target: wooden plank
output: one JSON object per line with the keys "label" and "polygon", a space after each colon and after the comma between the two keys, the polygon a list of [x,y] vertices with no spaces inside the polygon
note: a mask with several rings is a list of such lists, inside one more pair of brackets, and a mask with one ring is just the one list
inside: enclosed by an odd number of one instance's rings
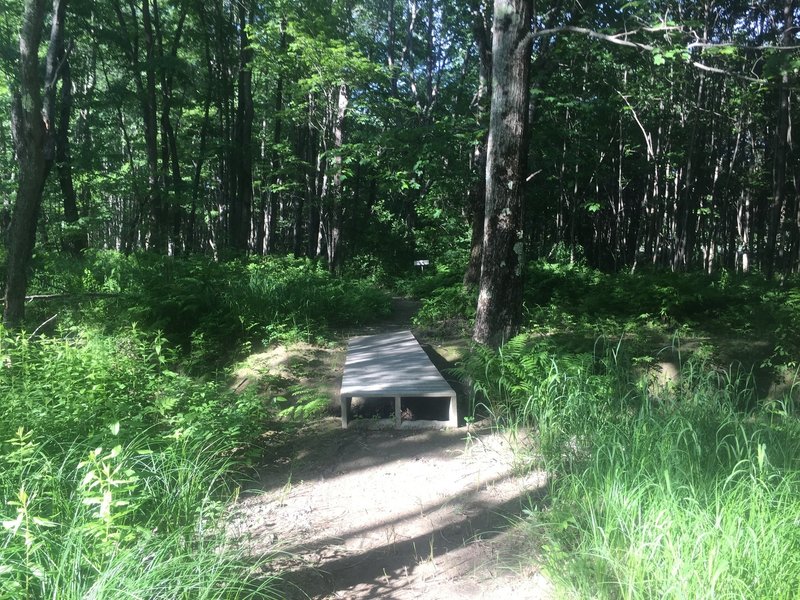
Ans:
{"label": "wooden plank", "polygon": [[395,417],[397,426],[401,426],[399,406],[402,397],[435,397],[450,399],[448,426],[456,427],[456,394],[432,363],[410,331],[354,337],[349,342],[340,396],[342,407],[342,417],[343,427],[347,427],[350,399],[358,398],[392,397],[395,401]]}

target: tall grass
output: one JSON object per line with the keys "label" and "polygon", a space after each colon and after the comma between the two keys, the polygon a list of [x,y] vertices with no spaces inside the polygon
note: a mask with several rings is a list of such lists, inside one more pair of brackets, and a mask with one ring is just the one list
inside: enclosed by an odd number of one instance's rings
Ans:
{"label": "tall grass", "polygon": [[[89,252],[80,260],[40,254],[31,292],[68,295],[30,306],[33,326],[58,313],[58,329],[32,335],[0,333],[0,598],[270,598],[273,587],[267,560],[244,562],[239,550],[228,546],[223,534],[226,511],[247,461],[258,456],[267,408],[254,389],[234,394],[208,376],[249,345],[289,339],[322,337],[332,329],[375,319],[389,310],[389,297],[366,281],[341,280],[313,261],[287,258],[267,258],[217,263],[202,257],[177,259],[145,254],[126,256],[113,252]],[[186,376],[185,372],[203,374],[202,381]]]}
{"label": "tall grass", "polygon": [[19,599],[52,598],[270,598],[274,587],[270,578],[260,573],[264,563],[246,563],[235,548],[229,548],[222,533],[226,507],[237,491],[235,475],[241,473],[247,450],[256,442],[266,412],[257,397],[232,394],[213,384],[196,382],[169,369],[161,339],[148,337],[134,330],[114,336],[75,329],[63,337],[36,339],[0,332],[0,598]]}
{"label": "tall grass", "polygon": [[503,423],[533,429],[535,443],[526,449],[550,472],[550,494],[545,505],[530,506],[524,524],[540,546],[549,572],[567,595],[590,598],[796,598],[800,592],[800,425],[791,412],[766,409],[740,411],[752,381],[719,372],[707,363],[687,361],[673,384],[656,384],[622,357],[619,346],[602,355],[560,356],[551,344],[518,337],[497,353],[479,349],[464,367],[475,383],[483,401]]}

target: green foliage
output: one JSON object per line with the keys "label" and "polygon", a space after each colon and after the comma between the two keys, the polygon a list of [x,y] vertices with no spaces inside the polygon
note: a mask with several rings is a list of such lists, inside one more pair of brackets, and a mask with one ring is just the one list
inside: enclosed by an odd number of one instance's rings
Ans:
{"label": "green foliage", "polygon": [[523,459],[544,466],[551,476],[547,506],[531,505],[523,521],[533,539],[539,542],[548,571],[567,595],[590,598],[715,598],[719,597],[792,598],[800,584],[800,564],[798,560],[800,499],[800,423],[792,410],[792,393],[756,412],[739,410],[754,393],[752,378],[714,368],[702,351],[680,364],[673,381],[661,381],[643,364],[625,357],[623,344],[597,344],[595,353],[573,354],[551,339],[523,336],[512,339],[497,352],[477,346],[461,366],[461,374],[473,382],[477,398],[501,424],[531,431],[519,448]]}
{"label": "green foliage", "polygon": [[463,279],[463,268],[443,268],[439,266],[434,266],[426,271],[422,271],[417,268],[417,271],[405,277],[395,279],[394,286],[397,292],[404,296],[421,299],[425,299],[441,289],[454,286],[455,284]]}
{"label": "green foliage", "polygon": [[[328,330],[377,319],[388,311],[388,296],[367,279],[338,279],[312,260],[264,259],[218,263],[199,257],[182,260],[144,254],[127,256],[114,252],[88,252],[82,260],[40,253],[32,292],[66,294],[64,299],[42,301],[41,311],[31,310],[32,323],[54,311],[61,316],[58,335],[0,333],[0,515],[4,528],[0,535],[0,597],[117,598],[120,593],[146,598],[270,598],[272,581],[262,578],[259,560],[248,566],[224,534],[225,509],[235,489],[233,477],[257,455],[265,423],[274,413],[254,387],[235,394],[209,378],[203,381],[186,376],[185,370],[205,371],[224,362],[224,355],[248,343],[323,336]],[[292,406],[281,406],[280,416],[291,420],[312,418],[325,408],[328,400],[310,388],[294,387]]]}
{"label": "green foliage", "polygon": [[287,398],[282,396],[274,397],[273,402],[279,409],[277,414],[279,418],[294,421],[306,421],[319,416],[326,410],[329,404],[330,400],[327,395],[316,389],[301,384],[297,384],[290,387],[288,391],[291,397]]}
{"label": "green foliage", "polygon": [[151,331],[160,331],[170,344],[179,348],[189,368],[206,368],[210,364],[220,365],[227,355],[240,351],[245,344],[304,339],[318,339],[334,328],[365,323],[387,314],[390,306],[389,297],[368,279],[335,278],[319,263],[305,259],[265,258],[218,263],[202,257],[177,259],[148,254],[125,256],[115,252],[95,252],[82,261],[55,255],[42,256],[33,289],[37,291],[77,293],[100,292],[115,294],[113,298],[101,298],[94,304],[94,317],[110,331],[135,323]]}
{"label": "green foliage", "polygon": [[750,337],[757,336],[773,348],[767,366],[785,365],[795,369],[800,346],[790,324],[800,319],[800,306],[797,282],[788,280],[780,287],[757,275],[744,276],[734,275],[724,270],[712,276],[699,273],[677,273],[658,271],[641,271],[635,274],[622,273],[607,274],[580,264],[557,264],[540,261],[528,266],[525,294],[525,304],[529,329],[545,333],[566,333],[593,339],[600,335],[617,337],[623,334],[632,338],[627,347],[639,345],[648,338],[663,338],[688,329],[698,332],[726,337],[733,333]]}
{"label": "green foliage", "polygon": [[75,329],[67,332],[66,336],[31,340],[21,334],[13,336],[4,333],[1,341],[4,375],[0,380],[0,395],[14,400],[2,408],[14,417],[5,421],[11,426],[32,430],[54,442],[68,444],[77,439],[98,439],[98,446],[106,438],[103,427],[119,422],[136,432],[157,426],[162,429],[161,434],[190,435],[209,440],[222,434],[230,437],[232,443],[250,441],[258,429],[258,416],[261,410],[255,399],[245,396],[227,396],[219,386],[211,382],[202,383],[170,370],[170,358],[162,337],[149,337],[135,329],[123,334],[103,335],[96,331]]}
{"label": "green foliage", "polygon": [[614,404],[623,404],[615,407],[624,410],[632,399],[625,395],[631,386],[624,369],[617,368],[619,362],[625,359],[619,354],[619,347],[599,348],[601,355],[560,353],[552,340],[536,340],[524,334],[510,340],[497,351],[476,345],[456,370],[462,377],[472,382],[477,408],[487,410],[496,422],[505,426],[536,428],[539,434],[540,458],[547,465],[554,459],[572,460],[578,449],[574,439],[589,435],[609,412]]}
{"label": "green foliage", "polygon": [[418,326],[433,327],[446,326],[448,322],[457,321],[468,324],[474,319],[477,300],[477,292],[465,289],[461,283],[438,289],[424,299],[422,306],[414,318],[414,324]]}
{"label": "green foliage", "polygon": [[268,411],[255,395],[236,395],[215,384],[198,382],[170,370],[162,338],[147,336],[136,330],[111,336],[75,328],[62,337],[30,338],[0,330],[0,522],[0,598],[118,598],[119,594],[151,598],[231,598],[270,597],[270,582],[254,579],[254,565],[244,565],[240,553],[228,547],[221,528],[225,505],[235,490],[233,479],[259,437]]}
{"label": "green foliage", "polygon": [[614,427],[601,428],[591,441],[584,467],[564,473],[553,482],[551,511],[530,510],[528,522],[546,537],[544,546],[552,574],[566,587],[582,597],[617,598],[716,598],[721,597],[792,598],[800,584],[800,565],[796,556],[800,541],[796,524],[800,514],[800,473],[793,458],[800,449],[800,431],[796,421],[774,421],[733,413],[723,404],[710,403],[704,406],[691,405],[666,412],[654,406],[623,419]]}

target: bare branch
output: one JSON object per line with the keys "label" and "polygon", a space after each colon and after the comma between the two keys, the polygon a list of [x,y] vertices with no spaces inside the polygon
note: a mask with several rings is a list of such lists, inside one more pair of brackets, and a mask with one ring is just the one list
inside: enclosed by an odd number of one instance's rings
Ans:
{"label": "bare branch", "polygon": [[45,84],[44,88],[46,93],[50,91],[57,83],[60,77],[60,73],[63,67],[68,60],[71,53],[74,47],[74,41],[70,40],[62,56],[56,64],[52,74]]}
{"label": "bare branch", "polygon": [[690,64],[695,67],[701,70],[733,77],[755,83],[766,83],[768,80],[761,78],[749,77],[749,76],[736,73],[719,68],[710,66],[693,60]]}
{"label": "bare branch", "polygon": [[682,31],[685,29],[681,26],[674,26],[660,25],[656,27],[644,27],[640,30],[653,33],[663,32],[674,31]]}
{"label": "bare branch", "polygon": [[585,28],[573,26],[565,26],[555,28],[538,30],[529,34],[531,40],[539,37],[543,37],[565,33],[576,33],[585,35],[591,38],[597,39],[628,47],[654,52],[655,47],[647,44],[629,41],[623,37],[618,36],[628,34],[609,35]]}
{"label": "bare branch", "polygon": [[702,49],[715,48],[735,48],[745,50],[770,50],[783,51],[800,50],[800,46],[757,45],[753,46],[736,44],[731,42],[711,43],[698,41],[687,44],[687,49],[698,48]]}
{"label": "bare branch", "polygon": [[25,296],[25,302],[36,301],[56,301],[61,300],[110,298],[121,297],[122,295],[118,293],[100,292],[88,292],[84,293],[64,293],[42,294],[29,295]]}
{"label": "bare branch", "polygon": [[630,103],[625,95],[618,91],[618,93],[629,109],[635,121],[639,127],[646,143],[648,161],[654,158],[654,153],[652,141],[652,136],[647,131],[637,114],[634,108]]}
{"label": "bare branch", "polygon": [[[536,38],[556,35],[564,33],[575,33],[584,35],[588,37],[627,47],[635,48],[649,52],[655,52],[659,49],[649,44],[629,41],[627,37],[635,32],[629,31],[613,35],[605,34],[587,28],[572,26],[559,27],[544,29],[529,33],[528,36],[531,41]],[[713,67],[697,61],[691,61],[689,64],[703,71],[720,74],[755,83],[766,83],[765,79],[738,74],[721,68]],[[677,27],[669,27],[665,26],[656,28],[646,28],[645,31],[667,31],[681,29]],[[786,50],[794,47],[787,46],[779,47],[767,46],[762,48]],[[686,48],[700,47],[701,42],[693,42]],[[733,44],[716,44],[720,46],[731,45]]]}
{"label": "bare branch", "polygon": [[29,342],[47,325],[58,317],[58,312],[40,324],[32,333],[29,338]]}

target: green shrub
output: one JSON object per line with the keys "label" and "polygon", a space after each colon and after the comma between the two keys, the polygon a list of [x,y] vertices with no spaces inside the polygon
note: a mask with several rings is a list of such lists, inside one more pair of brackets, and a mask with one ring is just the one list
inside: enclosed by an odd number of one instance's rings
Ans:
{"label": "green shrub", "polygon": [[[546,468],[551,477],[546,505],[531,504],[523,523],[539,543],[547,569],[565,595],[589,598],[792,598],[800,587],[800,513],[800,422],[790,412],[739,411],[753,392],[751,378],[717,370],[699,355],[683,363],[675,383],[657,385],[625,359],[621,346],[601,347],[595,354],[568,355],[550,341],[519,336],[497,351],[477,347],[460,369],[471,379],[479,397],[503,425],[526,428],[535,434],[520,438],[534,441],[518,450]],[[773,407],[792,406],[789,398]]]}
{"label": "green shrub", "polygon": [[445,269],[441,270],[434,267],[424,272],[416,272],[406,277],[395,279],[394,286],[396,290],[400,295],[419,299],[423,299],[427,298],[439,290],[448,287],[452,287],[463,280],[463,272]]}
{"label": "green shrub", "polygon": [[525,300],[528,307],[553,305],[574,316],[581,314],[601,317],[636,318],[643,314],[666,321],[681,322],[716,320],[722,315],[739,321],[756,316],[744,314],[739,309],[744,305],[756,307],[764,303],[763,296],[772,286],[758,275],[734,276],[724,271],[713,276],[702,273],[684,273],[641,271],[634,274],[625,273],[607,274],[582,265],[560,265],[540,261],[530,264],[527,273]]}
{"label": "green shrub", "polygon": [[150,337],[136,330],[112,336],[76,328],[61,338],[29,337],[0,330],[0,542],[0,598],[116,598],[123,592],[131,597],[162,598],[247,598],[269,593],[270,582],[259,583],[236,551],[228,549],[222,533],[226,503],[235,492],[235,478],[260,436],[267,413],[262,401],[254,395],[236,395],[215,384],[198,382],[173,371],[161,337]]}
{"label": "green shrub", "polygon": [[422,306],[414,318],[414,324],[418,326],[437,327],[452,321],[461,321],[468,323],[474,320],[477,300],[477,292],[466,290],[460,282],[453,285],[436,290],[423,300]]}
{"label": "green shrub", "polygon": [[[332,329],[362,324],[381,318],[390,311],[390,298],[369,279],[336,278],[321,263],[305,259],[265,257],[219,263],[200,256],[179,259],[144,253],[125,256],[111,251],[87,252],[85,259],[48,255],[41,257],[32,291],[76,294],[77,301],[87,293],[109,293],[112,297],[91,298],[83,303],[84,309],[71,316],[62,313],[61,323],[66,325],[92,320],[109,332],[126,329],[134,322],[151,332],[159,331],[187,359],[187,365],[195,370],[219,367],[248,345],[300,339],[313,340],[325,337]],[[43,304],[39,310],[30,310],[32,327],[49,317],[54,306]]]}

